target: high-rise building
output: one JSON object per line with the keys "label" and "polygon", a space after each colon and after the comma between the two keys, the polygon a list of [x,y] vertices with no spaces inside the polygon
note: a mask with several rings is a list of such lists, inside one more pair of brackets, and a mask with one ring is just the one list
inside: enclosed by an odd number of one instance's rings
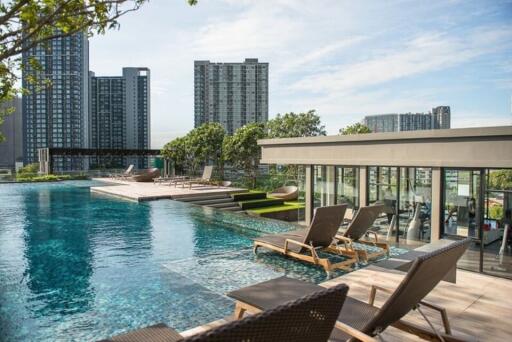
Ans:
{"label": "high-rise building", "polygon": [[195,128],[206,122],[220,122],[228,134],[232,134],[239,128],[248,123],[259,122],[266,122],[268,118],[268,63],[261,63],[256,59],[245,59],[244,63],[212,63],[208,61],[194,61],[194,102]]}
{"label": "high-rise building", "polygon": [[440,129],[449,129],[451,124],[450,125],[451,117],[451,111],[449,106],[439,106],[432,109],[432,113],[434,121],[435,128]]}
{"label": "high-rise building", "polygon": [[[150,70],[146,68],[123,68],[122,76],[96,76],[90,72],[90,144],[91,148],[104,149],[150,149]],[[122,166],[127,162],[122,158],[96,158],[91,161],[94,167]],[[147,158],[137,158],[129,162],[137,164],[139,168],[147,167]]]}
{"label": "high-rise building", "polygon": [[16,165],[16,162],[23,162],[23,126],[22,122],[21,99],[17,97],[12,100],[1,104],[0,107],[0,112],[13,108],[15,110],[4,117],[4,121],[2,125],[0,125],[0,132],[5,137],[4,141],[0,142],[0,168],[14,169]]}
{"label": "high-rise building", "polygon": [[450,106],[440,106],[433,109],[432,113],[412,113],[369,115],[364,117],[363,122],[373,132],[388,132],[411,131],[419,130],[442,129],[446,129],[450,128]]}
{"label": "high-rise building", "polygon": [[398,114],[382,114],[378,115],[369,115],[364,117],[363,121],[366,126],[373,132],[377,133],[378,132],[394,132],[399,130],[399,118]]}
{"label": "high-rise building", "polygon": [[[89,57],[87,36],[83,33],[77,33],[70,36],[55,39],[37,46],[22,54],[23,64],[23,87],[28,90],[28,95],[23,95],[22,99],[24,136],[23,140],[24,152],[24,160],[25,164],[38,162],[38,149],[49,147],[74,148],[85,148],[89,146],[88,135],[89,130],[88,125],[88,81]],[[53,161],[54,170],[80,170],[88,167],[82,158],[65,157],[56,157]],[[35,76],[40,80],[50,80],[49,84],[38,90],[39,84],[27,82],[28,75]],[[34,59],[39,63],[40,69],[31,67],[29,59]]]}

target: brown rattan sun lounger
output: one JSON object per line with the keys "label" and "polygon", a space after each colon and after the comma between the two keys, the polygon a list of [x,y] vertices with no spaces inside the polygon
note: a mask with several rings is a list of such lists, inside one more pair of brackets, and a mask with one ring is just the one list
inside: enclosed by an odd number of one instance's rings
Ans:
{"label": "brown rattan sun lounger", "polygon": [[126,170],[124,172],[120,174],[114,174],[109,176],[115,179],[117,179],[117,178],[121,179],[129,177],[133,174],[134,169],[134,165],[132,164],[130,164]]}
{"label": "brown rattan sun lounger", "polygon": [[[357,254],[361,261],[369,262],[368,260],[385,255],[389,255],[389,246],[387,243],[378,241],[377,233],[370,230],[375,221],[385,208],[381,205],[371,205],[369,206],[362,207],[358,210],[344,233],[336,235],[336,249],[342,254],[351,257]],[[379,248],[381,250],[374,252],[369,252],[365,249],[361,248],[357,248],[352,244],[355,242]],[[374,236],[374,241],[363,239],[366,235],[371,234]]]}
{"label": "brown rattan sun lounger", "polygon": [[255,254],[260,246],[294,258],[322,266],[328,274],[335,269],[341,269],[350,270],[351,266],[359,261],[356,255],[352,256],[345,260],[333,264],[328,257],[320,257],[316,251],[323,250],[328,252],[332,252],[330,246],[340,226],[348,205],[343,204],[316,208],[312,221],[308,229],[295,231],[287,233],[265,235],[254,239],[254,252]]}
{"label": "brown rattan sun lounger", "polygon": [[212,342],[216,341],[231,342],[251,341],[266,342],[280,341],[297,342],[303,341],[314,342],[323,342],[327,341],[334,327],[338,315],[344,303],[348,290],[347,285],[341,284],[329,289],[321,288],[311,292],[303,297],[283,304],[266,311],[245,318],[241,320],[236,320],[208,331],[184,339],[179,333],[162,323],[117,336],[100,342],[112,341],[121,342],[173,342],[177,341],[192,342]]}
{"label": "brown rattan sun lounger", "polygon": [[[182,186],[185,187],[185,185],[189,185],[189,189],[190,187],[191,189],[193,184],[204,185],[208,185],[212,184],[213,169],[213,165],[208,165],[204,167],[202,178],[188,179],[181,182]],[[178,181],[176,184],[177,185]]]}
{"label": "brown rattan sun lounger", "polygon": [[[444,309],[423,301],[424,297],[428,295],[454,266],[470,244],[470,239],[463,239],[430,253],[420,256],[414,260],[412,265],[402,281],[380,308],[373,306],[374,301],[377,290],[390,292],[377,286],[371,287],[369,304],[353,298],[347,297],[331,337],[334,341],[345,341],[354,338],[364,341],[376,341],[373,337],[378,335],[391,325],[397,328],[424,338],[441,340],[440,335],[447,341],[457,340],[452,334],[447,315]],[[235,312],[235,318],[241,318],[244,312],[256,313],[260,310],[266,310],[304,295],[317,290],[320,286],[287,277],[282,277],[228,293],[229,296],[237,300]],[[435,330],[422,311],[422,307],[426,307],[439,311],[445,328],[445,332],[439,332]],[[412,310],[418,310],[426,320],[431,328],[429,329],[413,325],[401,319]]]}

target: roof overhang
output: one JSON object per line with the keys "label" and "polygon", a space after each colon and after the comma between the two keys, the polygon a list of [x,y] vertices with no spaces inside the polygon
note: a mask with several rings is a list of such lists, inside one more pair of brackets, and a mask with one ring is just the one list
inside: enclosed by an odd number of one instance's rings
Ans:
{"label": "roof overhang", "polygon": [[259,140],[258,144],[262,147],[262,163],[267,164],[340,165],[363,166],[405,166],[428,167],[472,167],[495,168],[512,168],[512,126],[472,128],[403,132],[397,133],[377,133],[343,136],[329,136],[300,138],[268,139]]}

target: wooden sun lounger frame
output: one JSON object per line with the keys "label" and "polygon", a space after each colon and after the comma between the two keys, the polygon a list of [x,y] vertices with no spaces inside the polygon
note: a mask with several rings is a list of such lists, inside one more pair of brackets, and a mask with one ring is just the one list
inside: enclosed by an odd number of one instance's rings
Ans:
{"label": "wooden sun lounger frame", "polygon": [[[418,310],[428,324],[430,329],[407,321],[402,318],[388,324],[394,327],[405,332],[415,335],[423,339],[433,341],[460,342],[472,340],[471,336],[452,331],[446,308],[428,302],[421,298],[411,310]],[[378,290],[389,294],[390,296],[382,308],[386,307],[387,313],[389,316],[392,306],[386,306],[388,300],[392,300],[407,293],[412,292],[407,287],[411,280],[410,270],[404,279],[397,288],[393,290],[371,284],[368,304],[374,306],[376,294]],[[364,332],[338,320],[334,327],[357,339],[364,342],[376,342],[381,340],[378,333],[373,337]],[[449,246],[434,252],[430,255],[440,255],[458,249],[458,254],[452,253],[448,265],[453,261],[454,265],[468,247],[471,240],[466,239],[456,242]],[[234,319],[241,319],[245,312],[254,314],[259,312],[261,309],[237,299],[235,303]],[[438,331],[420,310],[425,307],[439,312],[444,330],[443,332]],[[418,260],[416,260],[412,267],[416,273],[425,271],[418,267]],[[427,256],[421,256],[417,259],[423,258],[427,258]],[[433,288],[438,284],[433,284]],[[373,322],[374,326],[378,322]],[[417,277],[415,280],[422,279]]]}
{"label": "wooden sun lounger frame", "polygon": [[[378,234],[375,232],[370,230],[369,226],[365,233],[368,236],[372,235],[374,240],[365,240],[361,239],[355,240],[347,236],[340,234],[338,234],[334,237],[332,246],[329,248],[333,251],[348,257],[358,256],[360,260],[366,263],[370,260],[380,257],[384,255],[389,256],[390,250],[389,244],[385,242],[380,242],[378,239]],[[354,246],[354,242],[380,248],[380,251],[370,252],[364,249],[359,249]],[[375,209],[378,210],[383,206],[369,206],[358,209],[368,208],[367,210]],[[358,213],[356,213],[351,223],[357,218]]]}
{"label": "wooden sun lounger frame", "polygon": [[[422,300],[419,304],[439,312],[443,323],[444,332],[437,332],[447,342],[468,342],[468,338],[457,331],[452,330],[447,313],[445,308]],[[437,340],[439,336],[431,330],[419,325],[404,320],[400,320],[390,325],[393,327],[426,340]],[[377,342],[380,340],[368,335],[340,321],[337,320],[334,327],[357,339],[364,342]],[[235,301],[235,308],[233,316],[234,320],[239,320],[243,318],[245,313],[252,314],[260,313],[263,310],[239,300]],[[374,306],[375,296],[378,289],[391,295],[392,291],[373,284],[370,289],[369,304]]]}
{"label": "wooden sun lounger frame", "polygon": [[[361,261],[366,262],[366,263],[370,260],[384,255],[389,256],[390,251],[390,247],[388,243],[384,242],[379,242],[377,233],[372,231],[368,231],[367,234],[369,235],[373,235],[375,241],[367,240],[359,240],[355,241],[347,237],[337,234],[334,239],[333,244],[330,248],[340,254],[350,257],[357,255]],[[372,252],[362,249],[358,249],[354,247],[353,242],[354,242],[380,248],[381,251]]]}
{"label": "wooden sun lounger frame", "polygon": [[[340,254],[338,250],[332,248],[331,246],[327,247],[314,247],[292,239],[286,239],[283,248],[260,241],[254,241],[253,253],[257,254],[257,248],[262,247],[272,250],[281,254],[303,261],[308,262],[323,267],[327,274],[330,275],[332,271],[339,269],[347,271],[351,271],[353,265],[359,262],[358,254],[349,257],[349,259],[337,263],[333,263],[327,258],[318,257],[317,250],[323,250],[326,252],[331,253]],[[295,252],[288,249],[288,244],[294,244],[302,247],[308,250],[311,255],[304,254]]]}
{"label": "wooden sun lounger frame", "polygon": [[[297,239],[292,238],[295,234],[285,234],[283,244],[270,241],[262,239],[255,239],[253,251],[256,255],[259,246],[299,260],[323,267],[329,276],[333,270],[340,269],[350,271],[353,265],[359,262],[358,255],[349,256],[347,260],[333,263],[327,258],[323,258],[318,255],[317,251],[323,251],[333,254],[341,255],[338,250],[332,248],[332,239],[337,231],[346,211],[347,205],[336,205],[324,207],[316,208],[311,222],[308,228],[304,231],[304,235],[297,234]],[[289,245],[294,245],[302,248],[289,248]],[[319,233],[326,236],[318,236]]]}

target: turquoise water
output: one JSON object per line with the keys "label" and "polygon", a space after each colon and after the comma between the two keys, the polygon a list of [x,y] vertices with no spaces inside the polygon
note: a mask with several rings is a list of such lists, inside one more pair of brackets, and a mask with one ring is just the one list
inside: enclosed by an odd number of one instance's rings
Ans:
{"label": "turquoise water", "polygon": [[250,218],[246,216],[167,200],[156,201],[139,204],[90,193],[91,181],[46,184],[0,184],[0,341],[91,341],[162,321],[180,331],[230,315],[234,308],[233,301],[224,295],[228,291],[286,274],[292,277],[317,282],[325,280],[323,269],[287,259],[273,253],[263,253],[257,257],[251,253],[251,239],[261,234],[287,231],[297,227],[288,223]]}

